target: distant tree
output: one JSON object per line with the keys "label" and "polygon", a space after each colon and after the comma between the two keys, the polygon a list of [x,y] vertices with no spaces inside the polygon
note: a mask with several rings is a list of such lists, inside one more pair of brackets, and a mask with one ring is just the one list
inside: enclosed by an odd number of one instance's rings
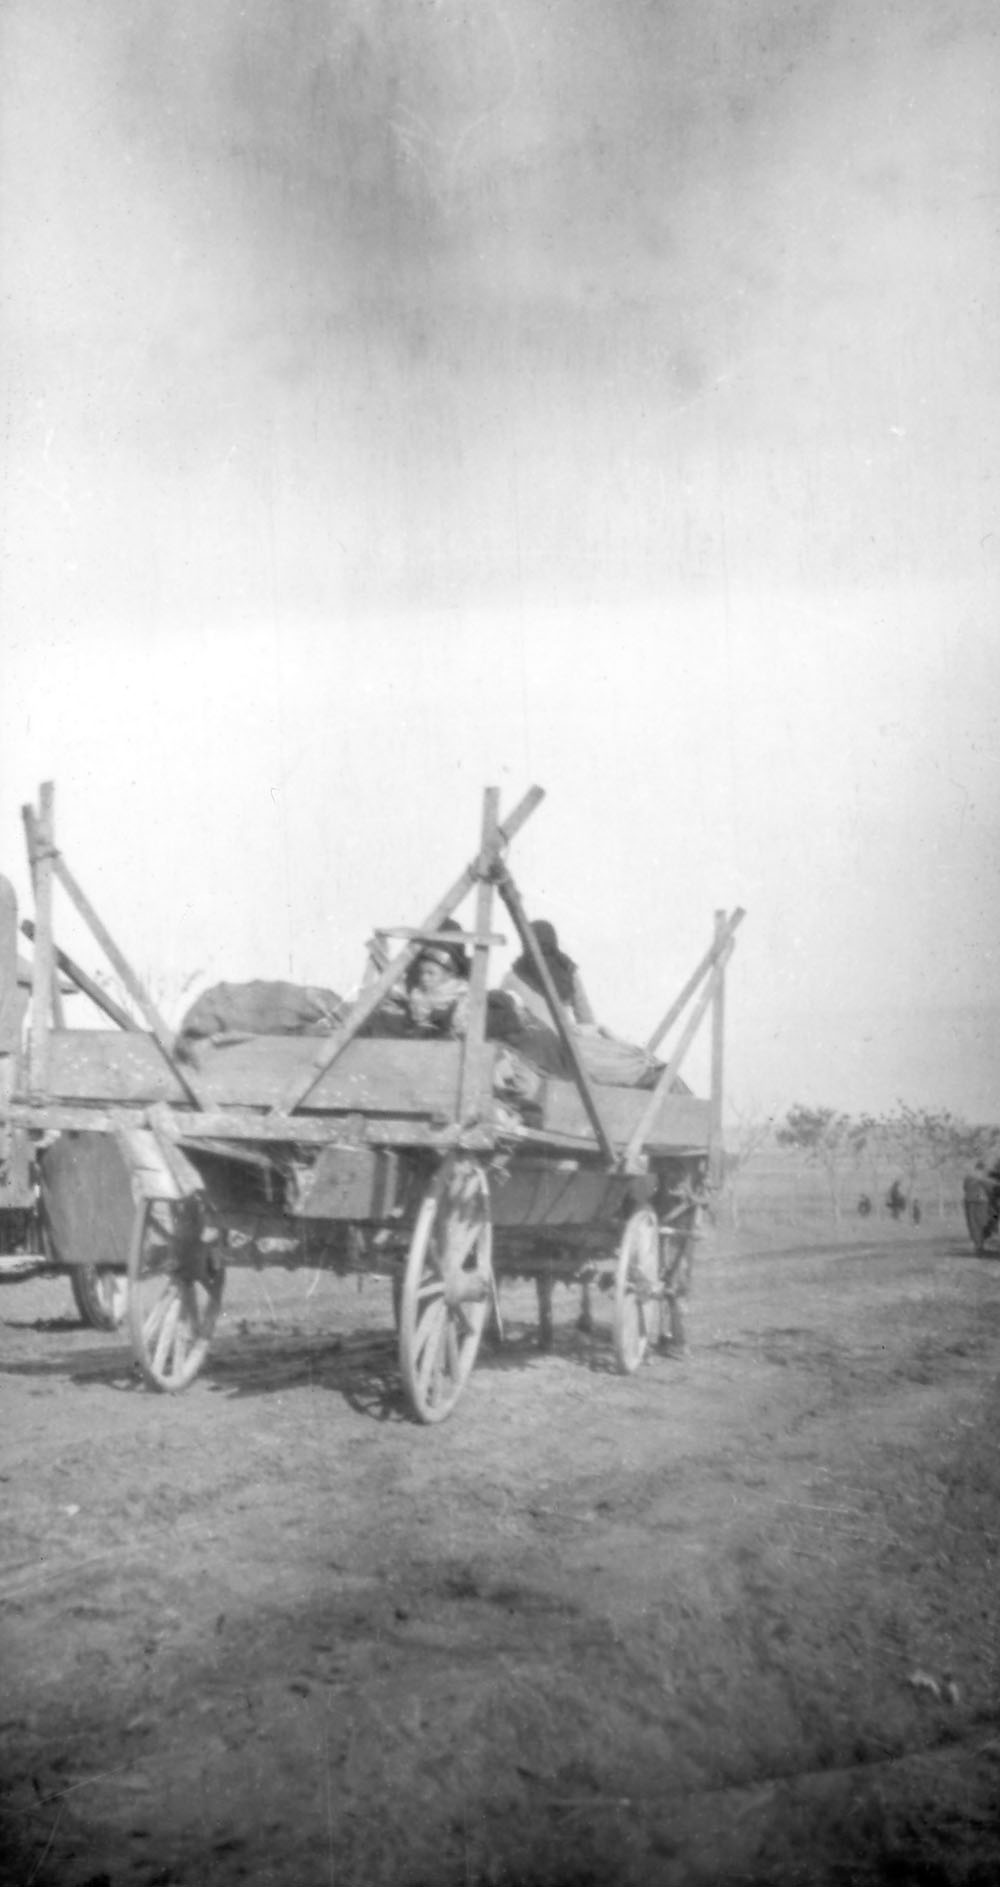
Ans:
{"label": "distant tree", "polygon": [[722,1167],[722,1191],[727,1200],[730,1219],[735,1230],[740,1222],[741,1190],[741,1179],[754,1157],[772,1138],[774,1130],[773,1117],[750,1112],[737,1111],[732,1124],[727,1127]]}
{"label": "distant tree", "polygon": [[841,1215],[841,1179],[846,1162],[853,1154],[852,1133],[856,1126],[848,1115],[830,1107],[812,1108],[796,1102],[774,1134],[778,1144],[799,1150],[822,1171],[827,1185],[834,1220],[839,1223]]}
{"label": "distant tree", "polygon": [[931,1177],[935,1188],[937,1216],[944,1217],[946,1182],[957,1180],[964,1168],[974,1163],[980,1152],[995,1136],[995,1130],[970,1126],[947,1110],[916,1108],[901,1101],[882,1123],[884,1137],[905,1177],[905,1189],[912,1202],[917,1189],[918,1176]]}
{"label": "distant tree", "polygon": [[[881,1123],[875,1116],[866,1113],[850,1121],[846,1134],[847,1147],[855,1163],[862,1198],[868,1202],[861,1216],[869,1216],[872,1210],[872,1202],[879,1200],[881,1189],[881,1168],[882,1142]],[[857,1210],[861,1211],[860,1199]]]}

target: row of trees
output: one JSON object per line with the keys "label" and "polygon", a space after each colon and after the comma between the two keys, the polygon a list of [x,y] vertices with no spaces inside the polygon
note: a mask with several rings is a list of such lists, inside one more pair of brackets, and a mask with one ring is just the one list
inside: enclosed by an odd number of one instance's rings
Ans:
{"label": "row of trees", "polygon": [[947,1198],[955,1193],[963,1174],[979,1161],[993,1159],[1000,1143],[1000,1128],[972,1124],[948,1112],[913,1107],[901,1102],[891,1111],[879,1116],[866,1113],[854,1116],[830,1107],[812,1107],[796,1102],[783,1118],[741,1118],[728,1133],[724,1172],[734,1204],[738,1196],[740,1175],[770,1146],[795,1150],[823,1175],[834,1217],[839,1219],[848,1200],[854,1205],[863,1197],[879,1205],[885,1198],[887,1185],[895,1184],[911,1202],[921,1189],[931,1188],[939,1217],[944,1214]]}

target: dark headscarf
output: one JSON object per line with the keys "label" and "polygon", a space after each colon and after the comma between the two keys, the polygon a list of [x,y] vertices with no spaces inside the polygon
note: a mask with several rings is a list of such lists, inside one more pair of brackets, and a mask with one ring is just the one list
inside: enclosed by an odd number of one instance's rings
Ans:
{"label": "dark headscarf", "polygon": [[[471,967],[468,955],[462,942],[451,943],[427,943],[419,950],[409,966],[406,977],[407,988],[412,988],[415,983],[420,962],[427,957],[450,969],[452,974],[463,979],[468,979]],[[463,934],[461,927],[455,919],[447,917],[439,927],[441,932],[457,932],[460,939]]]}
{"label": "dark headscarf", "polygon": [[[546,920],[537,920],[530,926],[560,1001],[567,1006],[573,1001],[574,981],[577,964],[560,948],[555,927]],[[514,963],[512,967],[515,974],[532,989],[543,994],[540,978],[531,959],[525,951]]]}

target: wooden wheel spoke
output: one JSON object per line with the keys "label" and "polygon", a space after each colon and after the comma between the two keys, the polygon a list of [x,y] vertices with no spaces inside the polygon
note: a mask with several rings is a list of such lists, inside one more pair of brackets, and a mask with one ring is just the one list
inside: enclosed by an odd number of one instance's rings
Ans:
{"label": "wooden wheel spoke", "polygon": [[161,1323],[153,1359],[153,1368],[161,1373],[168,1374],[167,1361],[173,1350],[174,1340],[182,1305],[180,1293],[175,1286]]}
{"label": "wooden wheel spoke", "polygon": [[414,1351],[414,1357],[422,1374],[426,1365],[428,1356],[432,1354],[439,1339],[441,1330],[447,1314],[443,1299],[436,1303],[421,1317],[417,1330]]}
{"label": "wooden wheel spoke", "polygon": [[169,1307],[171,1299],[169,1290],[164,1290],[147,1313],[143,1323],[143,1338],[147,1345],[152,1346],[158,1336]]}
{"label": "wooden wheel spoke", "polygon": [[433,1423],[444,1419],[456,1405],[474,1362],[489,1307],[490,1247],[491,1240],[488,1193],[481,1169],[472,1160],[449,1157],[423,1199],[414,1227],[404,1278],[399,1324],[400,1365],[409,1403],[418,1420]]}
{"label": "wooden wheel spoke", "polygon": [[424,1336],[423,1353],[418,1372],[418,1380],[424,1393],[428,1393],[439,1377],[442,1342],[447,1323],[447,1314],[442,1305],[440,1314],[434,1317],[432,1329]]}

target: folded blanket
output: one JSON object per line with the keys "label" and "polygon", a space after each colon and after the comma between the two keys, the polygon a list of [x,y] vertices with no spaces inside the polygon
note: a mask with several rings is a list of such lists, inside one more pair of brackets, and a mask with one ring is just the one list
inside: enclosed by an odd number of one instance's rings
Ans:
{"label": "folded blanket", "polygon": [[348,1007],[337,992],[317,986],[303,986],[283,981],[254,981],[246,983],[220,983],[203,992],[183,1017],[174,1047],[179,1059],[191,1059],[196,1044],[203,1039],[221,1037],[240,1039],[257,1035],[320,1035],[330,1033],[342,1023]]}

